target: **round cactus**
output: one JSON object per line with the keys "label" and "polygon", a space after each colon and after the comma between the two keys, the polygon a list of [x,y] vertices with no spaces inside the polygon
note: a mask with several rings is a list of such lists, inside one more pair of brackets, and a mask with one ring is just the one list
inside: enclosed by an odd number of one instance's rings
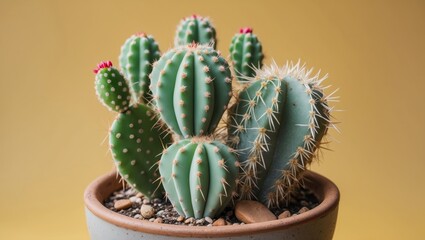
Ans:
{"label": "round cactus", "polygon": [[175,46],[182,46],[193,43],[204,44],[211,44],[215,50],[217,41],[216,38],[216,33],[215,29],[212,25],[208,18],[197,15],[192,15],[192,16],[182,19],[180,23],[177,28],[175,39]]}
{"label": "round cactus", "polygon": [[98,64],[96,69],[93,70],[96,75],[95,86],[96,92],[100,101],[110,110],[113,110],[119,112],[124,112],[129,108],[131,99],[131,95],[126,80],[116,68],[114,68],[111,61],[103,62]]}
{"label": "round cactus", "polygon": [[125,112],[119,114],[112,125],[109,138],[110,142],[110,146],[114,160],[116,166],[120,175],[124,178],[126,182],[143,194],[148,198],[159,197],[163,196],[163,189],[159,181],[158,162],[160,159],[160,155],[165,147],[171,142],[171,137],[167,135],[164,129],[154,125],[159,121],[152,110],[148,106],[141,104],[132,106]]}
{"label": "round cactus", "polygon": [[292,190],[296,189],[298,185],[303,172],[313,159],[330,122],[330,115],[327,100],[320,85],[323,79],[319,79],[318,75],[311,77],[310,72],[299,64],[293,65],[288,65],[280,69],[274,65],[267,67],[262,71],[258,70],[256,76],[245,90],[239,94],[238,102],[232,109],[229,133],[231,135],[230,141],[239,153],[239,158],[243,170],[240,178],[239,193],[242,199],[257,199],[270,206],[276,206],[289,199]]}
{"label": "round cactus", "polygon": [[259,69],[262,67],[263,61],[264,56],[262,52],[262,46],[257,37],[253,32],[252,28],[247,27],[245,28],[241,28],[239,33],[234,36],[231,43],[230,48],[230,52],[236,78],[240,81],[246,81],[246,77],[255,77],[255,68]]}
{"label": "round cactus", "polygon": [[137,33],[127,39],[121,49],[119,60],[120,65],[125,77],[129,80],[129,85],[132,90],[136,102],[142,102],[146,103],[150,101],[151,95],[149,88],[150,83],[149,76],[152,70],[152,64],[161,57],[158,45],[152,36],[141,33]]}
{"label": "round cactus", "polygon": [[180,140],[169,147],[162,156],[159,166],[163,185],[171,202],[180,215],[198,218],[207,217],[213,217],[222,212],[232,198],[236,185],[239,164],[233,154],[231,149],[218,141],[214,141],[203,138],[193,138]]}
{"label": "round cactus", "polygon": [[155,104],[163,120],[173,132],[186,138],[191,136],[202,135],[207,135],[213,132],[222,116],[232,95],[231,88],[231,73],[227,62],[219,53],[210,47],[202,45],[193,44],[185,46],[174,48],[163,55],[158,62],[155,63],[151,76],[151,90],[153,94]]}

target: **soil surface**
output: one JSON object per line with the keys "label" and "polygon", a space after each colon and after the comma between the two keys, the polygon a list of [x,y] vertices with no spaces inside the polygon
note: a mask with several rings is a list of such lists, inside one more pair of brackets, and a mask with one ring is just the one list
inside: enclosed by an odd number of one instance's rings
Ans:
{"label": "soil surface", "polygon": [[[155,198],[157,199],[148,200],[141,194],[131,188],[127,188],[115,192],[108,198],[104,202],[105,207],[117,213],[137,219],[159,223],[180,225],[199,226],[235,225],[245,224],[237,219],[232,208],[226,208],[221,215],[213,219],[209,218],[196,219],[192,218],[185,218],[179,215],[168,200]],[[301,214],[317,206],[319,203],[318,199],[308,189],[301,189],[298,193],[294,195],[288,205],[279,209],[270,209],[277,217],[285,215],[285,217],[290,217],[294,215]],[[116,209],[121,207],[117,203],[118,200],[131,201],[131,203],[127,204],[124,209]],[[143,211],[141,214],[141,207]]]}

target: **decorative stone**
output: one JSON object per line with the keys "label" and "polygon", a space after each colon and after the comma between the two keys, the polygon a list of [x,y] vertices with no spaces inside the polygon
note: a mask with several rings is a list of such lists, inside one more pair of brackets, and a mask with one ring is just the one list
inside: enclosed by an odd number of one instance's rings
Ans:
{"label": "decorative stone", "polygon": [[303,207],[297,212],[300,214],[304,213],[305,212],[309,211],[309,208],[305,207]]}
{"label": "decorative stone", "polygon": [[178,221],[176,222],[183,222],[184,221],[184,217],[183,216],[179,216],[176,220]]}
{"label": "decorative stone", "polygon": [[128,199],[120,199],[122,200],[117,200],[114,204],[114,208],[118,210],[126,209],[132,206],[132,202]]}
{"label": "decorative stone", "polygon": [[143,218],[147,219],[152,217],[154,215],[155,211],[153,207],[152,206],[143,204],[140,209],[140,212],[143,217]]}
{"label": "decorative stone", "polygon": [[163,219],[159,217],[155,219],[154,222],[155,223],[163,223]]}
{"label": "decorative stone", "polygon": [[235,207],[235,215],[238,220],[245,223],[255,223],[260,222],[271,221],[276,219],[276,216],[265,206],[259,202],[255,201],[248,200],[244,200],[238,202]]}
{"label": "decorative stone", "polygon": [[278,219],[283,219],[291,216],[291,215],[290,211],[287,210],[283,212],[278,216]]}
{"label": "decorative stone", "polygon": [[192,217],[189,218],[184,221],[185,224],[193,223],[194,222],[194,218]]}
{"label": "decorative stone", "polygon": [[212,222],[213,224],[213,220],[209,217],[207,217],[209,216],[205,217],[205,221],[211,224]]}
{"label": "decorative stone", "polygon": [[216,221],[214,221],[212,225],[215,226],[224,226],[226,225],[226,221],[222,218],[217,219]]}

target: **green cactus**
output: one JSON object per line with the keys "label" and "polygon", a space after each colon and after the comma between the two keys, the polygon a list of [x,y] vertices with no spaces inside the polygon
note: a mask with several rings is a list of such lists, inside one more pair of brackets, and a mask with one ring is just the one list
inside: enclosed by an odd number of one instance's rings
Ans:
{"label": "green cactus", "polygon": [[177,29],[175,40],[175,46],[184,46],[188,44],[194,43],[203,44],[212,44],[213,48],[216,49],[216,44],[217,42],[216,37],[216,33],[215,29],[208,18],[197,15],[192,15],[192,16],[182,19]]}
{"label": "green cactus", "polygon": [[161,57],[158,45],[152,36],[149,36],[144,33],[138,33],[127,39],[121,49],[121,53],[119,59],[120,66],[125,76],[128,81],[134,95],[135,102],[149,103],[151,95],[149,88],[150,83],[149,76],[152,70],[152,64]]}
{"label": "green cactus", "polygon": [[159,166],[163,185],[171,202],[180,215],[197,218],[208,217],[213,217],[220,213],[227,205],[232,198],[236,185],[239,164],[233,154],[231,149],[227,146],[217,141],[210,140],[204,137],[196,137],[191,139],[184,139],[177,142],[170,146],[163,154]]}
{"label": "green cactus", "polygon": [[163,150],[171,141],[171,137],[165,133],[163,129],[155,126],[158,120],[153,111],[148,106],[141,104],[137,104],[129,108],[130,109],[125,112],[118,115],[111,128],[110,135],[110,146],[113,156],[115,164],[121,176],[134,188],[145,195],[147,198],[160,197],[163,195],[163,190],[158,179],[160,178],[157,164],[160,159]]}
{"label": "green cactus", "polygon": [[121,74],[116,69],[112,67],[112,63],[110,61],[100,63],[94,71],[96,74],[96,89],[102,103],[119,112],[118,116],[113,123],[109,136],[110,147],[117,169],[119,173],[127,183],[142,193],[148,198],[159,197],[163,196],[163,189],[158,180],[160,179],[157,165],[163,149],[171,143],[171,136],[167,135],[167,130],[162,126],[158,126],[159,121],[153,110],[149,107],[145,105],[136,103],[130,107],[129,103],[131,90]]}
{"label": "green cactus", "polygon": [[186,138],[191,136],[211,134],[217,126],[223,114],[232,95],[231,88],[231,74],[228,64],[225,59],[221,57],[219,53],[210,47],[202,45],[193,44],[185,46],[178,47],[171,50],[164,54],[154,65],[151,77],[151,89],[156,107],[160,113],[161,117],[171,130],[177,134]]}
{"label": "green cactus", "polygon": [[318,75],[311,77],[309,72],[300,63],[288,65],[280,69],[275,65],[266,68],[262,71],[258,70],[255,77],[246,89],[239,94],[238,102],[232,109],[229,132],[231,144],[238,150],[242,169],[238,191],[242,199],[257,199],[270,206],[276,206],[289,199],[291,192],[298,187],[303,172],[313,159],[323,137],[326,133],[330,122],[330,115],[326,97],[320,84],[324,79],[319,79]]}
{"label": "green cactus", "polygon": [[112,110],[119,112],[124,112],[129,108],[130,104],[131,96],[127,83],[125,79],[117,69],[112,66],[112,62],[108,61],[106,62],[101,62],[94,71],[96,75],[95,86],[96,92],[100,101],[111,111]]}
{"label": "green cactus", "polygon": [[248,28],[241,28],[239,33],[234,36],[231,43],[230,48],[230,55],[232,60],[236,78],[242,82],[246,82],[246,77],[250,78],[255,76],[255,69],[261,69],[264,56],[262,52],[262,46],[257,37],[253,32],[252,28],[246,27]]}

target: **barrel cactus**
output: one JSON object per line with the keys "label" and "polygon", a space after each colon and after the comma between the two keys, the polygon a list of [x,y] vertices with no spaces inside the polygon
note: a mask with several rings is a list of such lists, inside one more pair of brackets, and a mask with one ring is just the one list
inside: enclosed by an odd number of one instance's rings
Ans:
{"label": "barrel cactus", "polygon": [[298,64],[287,64],[282,68],[272,65],[256,72],[256,77],[251,79],[249,85],[239,94],[237,103],[232,109],[229,131],[230,142],[239,152],[239,158],[242,168],[239,187],[240,197],[244,199],[257,199],[269,206],[278,206],[289,199],[291,192],[298,187],[303,172],[312,161],[323,137],[326,133],[330,122],[330,108],[328,104],[321,85],[322,79],[317,75],[311,76],[305,67]]}
{"label": "barrel cactus", "polygon": [[159,46],[153,37],[144,33],[137,33],[127,39],[121,48],[119,59],[120,66],[124,75],[129,82],[129,87],[132,89],[134,101],[139,102],[148,103],[151,99],[151,94],[149,88],[150,83],[149,76],[152,70],[152,65],[160,56]]}
{"label": "barrel cactus", "polygon": [[223,114],[232,95],[231,86],[231,80],[232,78],[227,61],[216,51],[211,47],[204,45],[191,44],[184,46],[175,48],[167,52],[154,65],[151,77],[151,89],[156,106],[163,120],[173,132],[185,138],[192,136],[211,134],[217,126]]}
{"label": "barrel cactus", "polygon": [[130,104],[131,92],[133,88],[129,87],[123,75],[109,62],[101,62],[95,70],[96,76],[96,89],[101,102],[111,109],[120,112],[112,125],[109,136],[110,147],[118,172],[127,183],[149,198],[159,197],[163,196],[163,190],[159,180],[160,178],[157,165],[164,147],[168,145],[171,141],[171,137],[167,134],[167,130],[157,125],[158,119],[154,112],[150,107],[138,103]]}
{"label": "barrel cactus", "polygon": [[208,18],[204,17],[195,14],[185,18],[181,20],[180,24],[178,25],[177,30],[175,37],[175,46],[184,46],[191,43],[206,44],[212,45],[215,50],[217,41],[216,36],[216,31],[211,22]]}
{"label": "barrel cactus", "polygon": [[232,198],[234,194],[238,172],[239,163],[229,147],[218,141],[209,139],[204,137],[193,137],[195,138],[181,140],[175,143],[165,150],[159,165],[162,181],[168,197],[179,214],[189,217],[201,218],[207,216],[212,217],[220,213]]}
{"label": "barrel cactus", "polygon": [[264,56],[262,50],[262,46],[257,36],[253,33],[253,29],[248,27],[240,29],[239,33],[234,36],[231,43],[230,48],[230,54],[234,69],[236,78],[241,82],[245,82],[247,80],[246,77],[251,78],[255,76],[255,69],[259,69],[262,67],[263,61]]}

